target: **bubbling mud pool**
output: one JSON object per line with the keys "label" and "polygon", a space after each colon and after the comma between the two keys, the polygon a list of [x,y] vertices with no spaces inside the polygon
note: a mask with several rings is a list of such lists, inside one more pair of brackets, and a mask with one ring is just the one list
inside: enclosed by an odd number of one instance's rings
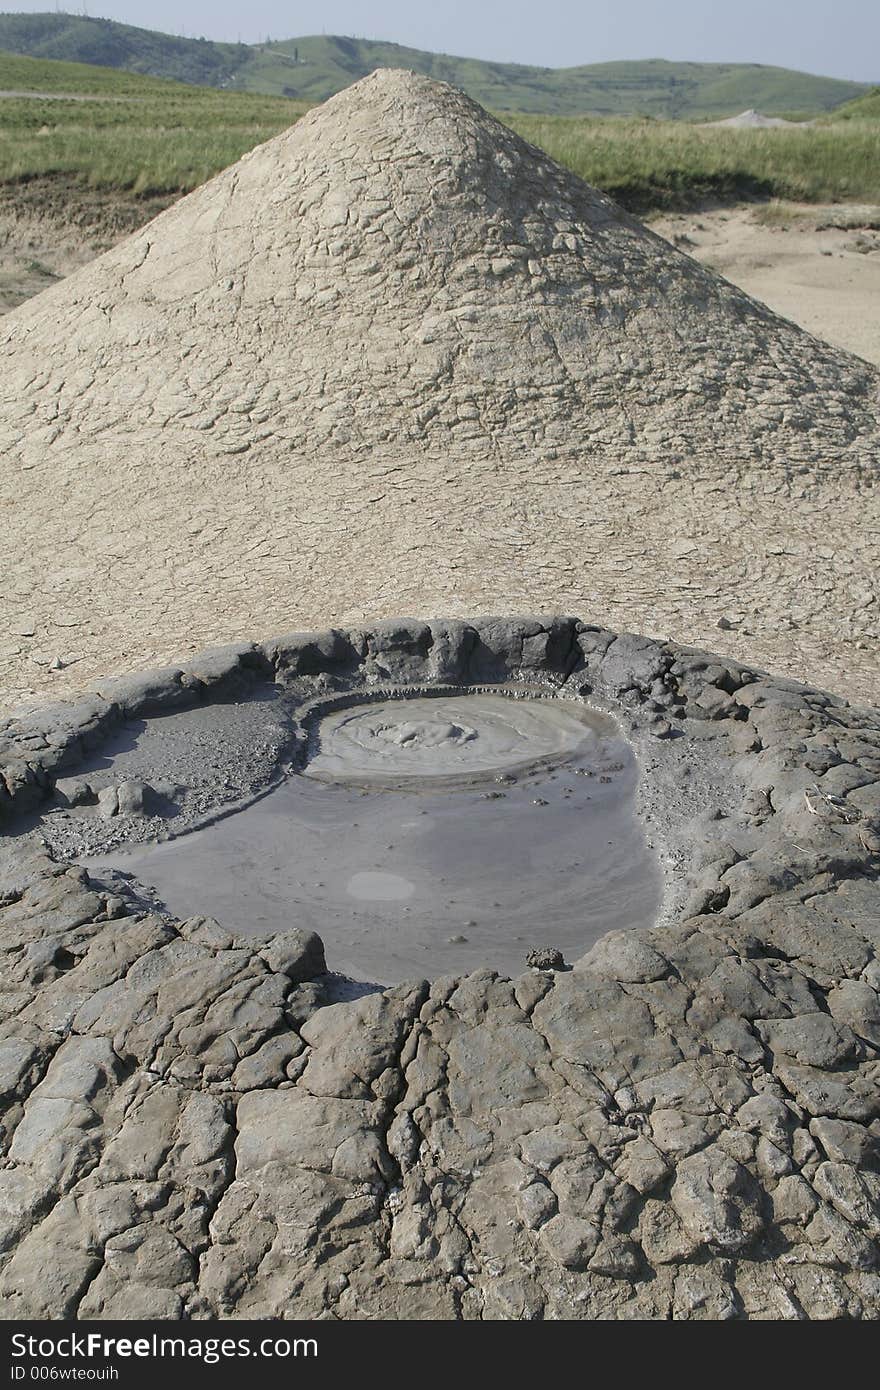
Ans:
{"label": "bubbling mud pool", "polygon": [[573,962],[608,930],[652,925],[661,907],[662,878],[658,859],[648,847],[635,809],[636,761],[628,744],[610,718],[570,701],[485,694],[388,699],[345,706],[315,720],[305,769],[244,810],[177,839],[101,857],[89,870],[116,869],[149,886],[176,916],[209,915],[236,932],[258,934],[298,927],[319,932],[331,968],[354,978],[391,984],[407,978],[471,971],[484,965],[515,976],[532,946],[553,945]]}

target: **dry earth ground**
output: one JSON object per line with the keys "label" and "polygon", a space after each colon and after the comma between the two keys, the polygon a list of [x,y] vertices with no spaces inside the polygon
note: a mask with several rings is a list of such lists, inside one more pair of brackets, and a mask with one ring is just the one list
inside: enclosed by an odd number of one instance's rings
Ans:
{"label": "dry earth ground", "polygon": [[[243,466],[220,457],[190,458],[175,469],[172,513],[167,492],[170,438],[150,453],[149,476],[123,460],[116,481],[76,523],[50,503],[59,486],[56,465],[41,449],[29,452],[28,494],[42,512],[26,519],[52,564],[28,550],[8,573],[0,634],[0,698],[10,703],[68,695],[103,675],[175,660],[208,643],[268,632],[439,610],[453,617],[493,611],[580,611],[594,621],[691,643],[875,704],[878,648],[877,542],[867,521],[875,507],[871,454],[840,456],[816,435],[812,452],[796,449],[784,469],[731,462],[734,450],[701,451],[698,468],[653,465],[591,449],[588,469],[582,447],[531,450],[528,470],[512,465],[521,448],[497,450],[475,467],[475,450],[451,458],[442,431],[423,447],[365,439],[355,467],[328,468],[319,451],[282,470],[258,449]],[[756,208],[674,221],[668,229],[682,247],[724,271],[724,235],[745,243],[753,235],[785,261],[784,247],[795,244],[806,264],[810,236],[817,239],[812,259],[823,287],[834,270],[865,282],[849,347],[865,344],[880,290],[875,252],[846,249],[860,237],[873,246],[873,233],[846,228],[826,232],[752,227]],[[840,302],[824,288],[803,299],[813,333],[822,304],[840,316]],[[846,413],[815,383],[827,424]],[[426,563],[425,538],[443,535],[443,547]],[[82,224],[83,243],[108,222],[107,216]],[[120,504],[138,477],[138,513]],[[767,364],[751,357],[756,382],[767,380]],[[505,142],[508,135],[492,124],[485,139]],[[833,370],[857,380],[844,358]],[[726,427],[716,413],[715,435],[723,442]]]}
{"label": "dry earth ground", "polygon": [[[880,231],[818,226],[854,214],[850,209],[805,207],[783,225],[760,225],[760,204],[664,216],[650,222],[651,228],[807,330],[880,366]],[[821,632],[822,589],[834,564],[834,537],[844,529],[842,515],[831,505],[818,509],[810,535],[793,523],[790,537],[810,578],[804,592],[778,590],[784,557],[761,557],[760,573],[773,595],[765,612],[729,603],[721,576],[728,569],[734,590],[736,562],[719,553],[719,569],[713,576],[709,554],[702,582],[681,570],[668,590],[651,604],[627,585],[623,566],[619,601],[601,605],[606,620],[634,627],[630,606],[637,601],[647,629],[765,662],[774,669],[876,702],[876,638],[871,630],[835,635]],[[123,196],[76,193],[66,185],[38,181],[0,196],[0,309],[5,312],[115,244],[163,205]],[[55,624],[33,632],[27,602],[21,603],[0,635],[0,659],[29,654],[33,670],[32,688],[9,688],[1,694],[17,703],[71,694],[95,676],[106,674],[106,659],[87,656],[87,649],[106,636],[118,645],[118,671],[179,658],[201,645],[188,639],[184,622],[165,645],[139,652],[128,651],[125,612],[58,614]],[[298,616],[282,603],[254,596],[246,622],[238,623],[219,605],[203,640],[222,640],[291,625]],[[442,603],[464,616],[510,602],[501,575],[498,593],[474,594],[456,584],[454,573],[443,585]],[[692,621],[693,599],[701,582],[709,607],[736,626],[728,631]],[[671,565],[685,563],[697,542],[697,534],[669,539]],[[588,581],[584,586],[571,585],[572,611],[596,601],[599,586]],[[754,508],[744,537],[758,564],[761,509]],[[350,600],[339,620],[354,621],[367,616],[356,602],[357,581],[352,576]],[[644,522],[649,509],[639,499],[638,477],[633,479],[633,520]],[[387,611],[401,611],[408,605],[407,585],[402,581],[399,602],[389,593]],[[861,603],[868,595],[867,574],[848,578]],[[534,588],[522,577],[518,602],[535,603]],[[667,517],[654,517],[657,547],[662,547]],[[741,508],[731,499],[731,528],[742,527]],[[699,495],[687,514],[695,530],[699,529]],[[816,620],[799,629],[806,608],[812,606]],[[604,537],[594,531],[595,559],[598,563]],[[55,660],[72,663],[63,670],[48,670]],[[708,548],[724,539],[707,533]],[[779,651],[780,634],[791,655]],[[670,512],[679,499],[670,495]],[[608,538],[614,527],[609,513]]]}
{"label": "dry earth ground", "polygon": [[109,191],[83,189],[66,178],[37,178],[25,183],[0,186],[0,313],[6,313],[100,255],[169,205],[171,198],[138,198]]}
{"label": "dry earth ground", "polygon": [[873,207],[769,204],[669,215],[650,221],[651,228],[789,320],[821,338],[880,366],[880,209]]}
{"label": "dry earth ground", "polygon": [[[874,207],[800,204],[770,205],[772,219],[767,221],[767,204],[750,204],[661,215],[647,220],[652,229],[788,319],[821,338],[880,366],[880,209]],[[0,314],[8,311],[101,254],[170,204],[171,198],[145,199],[122,193],[81,189],[65,179],[37,179],[25,184],[0,187]]]}

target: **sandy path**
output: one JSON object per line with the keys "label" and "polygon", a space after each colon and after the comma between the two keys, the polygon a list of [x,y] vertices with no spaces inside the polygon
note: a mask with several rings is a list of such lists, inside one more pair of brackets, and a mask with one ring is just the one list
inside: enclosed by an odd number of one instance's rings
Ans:
{"label": "sandy path", "polygon": [[651,228],[786,318],[827,341],[880,366],[880,209],[839,206],[786,205],[778,210],[785,220],[768,226],[766,205],[749,205],[735,208],[666,216],[650,221]]}
{"label": "sandy path", "polygon": [[32,99],[42,101],[50,101],[54,100],[80,102],[108,102],[129,104],[145,99],[128,96],[111,95],[102,93],[68,93],[21,89],[2,89],[0,93],[0,99]]}

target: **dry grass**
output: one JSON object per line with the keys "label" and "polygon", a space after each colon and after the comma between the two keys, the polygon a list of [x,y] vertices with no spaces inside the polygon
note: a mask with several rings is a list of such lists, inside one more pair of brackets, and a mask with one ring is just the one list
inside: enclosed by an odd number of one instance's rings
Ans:
{"label": "dry grass", "polygon": [[[686,207],[708,199],[760,196],[777,200],[880,203],[880,121],[854,119],[799,129],[743,130],[647,119],[583,118],[507,115],[503,119],[531,142],[544,148],[551,156],[636,211]],[[115,73],[94,92],[79,90],[77,100],[19,97],[0,98],[0,181],[10,182],[48,175],[66,175],[92,187],[161,194],[187,192],[296,120],[307,106],[289,99],[186,86]],[[14,73],[0,73],[0,89],[10,89]],[[784,218],[781,205],[766,217]]]}
{"label": "dry grass", "polygon": [[187,192],[294,122],[307,107],[286,99],[227,93],[211,89],[178,87],[174,84],[157,84],[145,94],[74,99],[0,98],[0,181],[8,182],[48,175],[72,175],[88,186],[131,190],[139,194]]}
{"label": "dry grass", "polygon": [[727,199],[746,195],[805,202],[880,201],[880,121],[858,120],[803,128],[740,129],[647,120],[605,120],[513,116],[505,118],[514,129],[591,183],[635,210],[684,207],[712,198]]}

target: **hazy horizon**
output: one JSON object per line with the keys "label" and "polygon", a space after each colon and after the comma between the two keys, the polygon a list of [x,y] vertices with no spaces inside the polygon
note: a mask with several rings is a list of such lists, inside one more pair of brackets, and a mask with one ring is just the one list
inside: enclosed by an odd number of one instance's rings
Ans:
{"label": "hazy horizon", "polygon": [[757,63],[866,82],[880,82],[880,8],[863,0],[838,0],[831,14],[826,0],[744,0],[731,7],[707,4],[705,0],[671,0],[662,8],[652,0],[634,0],[614,13],[595,0],[546,0],[539,10],[524,0],[487,0],[480,6],[453,0],[440,10],[406,4],[401,0],[378,0],[367,7],[349,0],[332,3],[287,5],[275,0],[254,0],[243,14],[233,0],[90,0],[81,6],[38,3],[3,5],[4,13],[84,13],[170,34],[249,43],[325,34],[393,42],[408,47],[497,62],[511,62],[554,68],[623,60],[667,59],[671,61]]}

